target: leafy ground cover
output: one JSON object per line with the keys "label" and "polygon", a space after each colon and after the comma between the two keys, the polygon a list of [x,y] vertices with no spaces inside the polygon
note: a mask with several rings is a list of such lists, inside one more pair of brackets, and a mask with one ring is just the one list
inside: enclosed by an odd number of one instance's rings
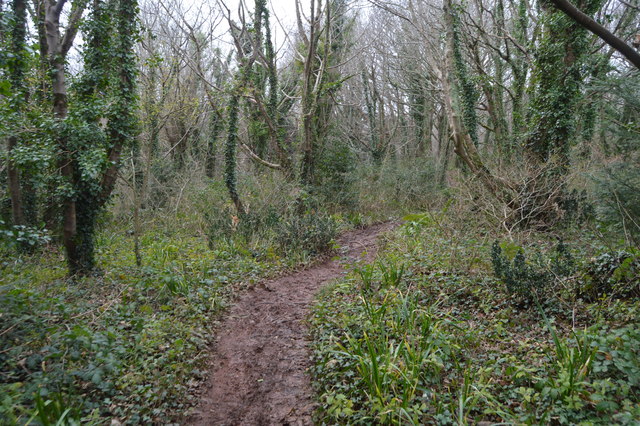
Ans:
{"label": "leafy ground cover", "polygon": [[[335,220],[323,217],[286,234],[291,241],[273,242],[274,238],[252,238],[245,232],[219,232],[216,240],[195,232],[191,217],[176,217],[173,226],[148,224],[140,242],[144,266],[136,267],[132,237],[126,232],[127,224],[112,223],[104,225],[96,243],[101,273],[90,277],[68,279],[60,247],[52,246],[35,255],[18,257],[9,249],[1,254],[0,274],[0,418],[9,425],[26,423],[47,424],[103,423],[108,420],[131,424],[161,422],[181,416],[195,401],[194,393],[203,378],[215,321],[236,294],[260,280],[312,260],[315,253],[326,246],[336,231]],[[294,253],[286,249],[290,243],[298,244]],[[286,220],[280,220],[280,227],[288,226]]]}
{"label": "leafy ground cover", "polygon": [[311,318],[314,343],[314,381],[320,402],[316,421],[327,424],[473,424],[481,422],[527,424],[636,424],[640,419],[640,334],[637,319],[640,304],[636,296],[640,283],[637,251],[621,257],[583,237],[574,244],[557,242],[539,235],[514,243],[493,244],[493,237],[464,224],[453,223],[442,215],[411,215],[373,264],[355,264],[349,276],[322,291]]}

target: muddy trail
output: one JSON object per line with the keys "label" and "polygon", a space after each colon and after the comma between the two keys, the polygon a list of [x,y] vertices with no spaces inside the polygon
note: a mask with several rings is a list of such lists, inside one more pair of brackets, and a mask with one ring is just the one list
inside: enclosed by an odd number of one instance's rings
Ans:
{"label": "muddy trail", "polygon": [[315,295],[322,286],[339,277],[345,272],[343,265],[363,258],[370,262],[375,255],[377,238],[379,234],[394,227],[393,223],[385,223],[343,234],[338,241],[341,247],[339,259],[329,260],[292,274],[261,283],[245,294],[234,305],[221,325],[217,337],[208,381],[199,406],[190,419],[189,424],[200,425],[303,425],[312,424],[312,415],[314,408],[313,392],[307,370],[311,366],[308,330],[305,322]]}

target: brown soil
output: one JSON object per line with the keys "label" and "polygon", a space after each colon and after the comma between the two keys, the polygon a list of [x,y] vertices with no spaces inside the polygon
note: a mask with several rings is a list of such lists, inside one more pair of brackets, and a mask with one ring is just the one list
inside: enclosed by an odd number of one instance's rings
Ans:
{"label": "brown soil", "polygon": [[209,379],[199,407],[188,423],[198,425],[303,425],[312,424],[312,415],[315,403],[307,370],[311,364],[307,325],[305,321],[316,293],[325,284],[339,277],[345,272],[341,264],[362,258],[371,262],[375,253],[377,236],[382,232],[391,229],[395,224],[385,223],[344,234],[339,240],[341,255],[340,260],[329,260],[305,270],[262,283],[243,295],[231,309],[228,316],[222,323],[217,337]]}

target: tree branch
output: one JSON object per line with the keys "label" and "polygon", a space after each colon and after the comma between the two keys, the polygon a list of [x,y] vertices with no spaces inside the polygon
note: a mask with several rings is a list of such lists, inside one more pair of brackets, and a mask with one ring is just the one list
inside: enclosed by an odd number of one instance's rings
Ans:
{"label": "tree branch", "polygon": [[622,40],[610,32],[604,27],[578,9],[567,0],[551,0],[554,5],[577,23],[599,37],[613,48],[615,49],[639,69],[640,69],[640,54]]}
{"label": "tree branch", "polygon": [[251,159],[257,163],[273,169],[280,170],[282,169],[282,166],[279,164],[269,162],[263,159],[253,152],[249,146],[242,142],[240,142],[240,145],[243,149],[249,156]]}
{"label": "tree branch", "polygon": [[[72,45],[79,28],[79,24],[87,4],[89,0],[82,0],[73,3],[73,5],[69,19],[66,31],[62,39],[61,53],[65,57]],[[60,0],[63,4],[65,0]]]}
{"label": "tree branch", "polygon": [[61,13],[67,0],[58,0],[58,1],[55,6],[55,13],[58,15],[56,16],[60,16]]}

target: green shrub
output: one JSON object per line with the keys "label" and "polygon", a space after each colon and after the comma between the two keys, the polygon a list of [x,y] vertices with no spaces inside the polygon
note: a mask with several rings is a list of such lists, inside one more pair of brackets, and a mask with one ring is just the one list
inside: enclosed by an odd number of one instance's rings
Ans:
{"label": "green shrub", "polygon": [[211,184],[197,196],[196,203],[203,217],[203,227],[211,248],[217,240],[241,237],[237,242],[250,243],[260,239],[268,240],[272,239],[283,216],[287,215],[293,203],[284,183],[275,179],[264,184],[260,184],[249,178],[242,189],[248,193],[245,199],[247,212],[239,218],[235,209],[228,200],[227,190],[216,183]]}
{"label": "green shrub", "polygon": [[356,178],[354,171],[357,163],[357,159],[352,149],[348,145],[335,141],[325,148],[321,154],[317,164],[316,175],[317,183],[315,190],[318,196],[327,204],[331,205],[351,211],[355,210],[358,205],[358,193],[355,186]]}
{"label": "green shrub", "polygon": [[223,237],[230,236],[233,231],[233,227],[232,220],[233,212],[230,207],[226,207],[222,208],[213,208],[203,213],[206,225],[206,234],[210,249],[214,247],[214,242]]}
{"label": "green shrub", "polygon": [[264,234],[271,230],[273,230],[280,224],[283,213],[276,208],[278,207],[266,205],[258,209],[252,210],[242,217],[238,224],[237,229],[239,233],[249,239],[255,234]]}
{"label": "green shrub", "polygon": [[597,201],[596,208],[597,214],[604,224],[615,230],[622,232],[627,240],[640,246],[640,166],[640,152],[636,152],[623,160],[613,164],[606,168],[595,178],[596,182],[595,196]]}
{"label": "green shrub", "polygon": [[501,246],[496,240],[491,247],[491,258],[495,276],[503,281],[509,294],[519,296],[527,300],[544,297],[557,288],[557,284],[567,279],[575,274],[576,270],[575,262],[566,245],[561,240],[552,252],[546,255],[540,252],[535,253],[532,260],[528,262],[523,249],[515,246],[515,255],[509,257],[509,251],[513,251],[513,246],[505,245]]}
{"label": "green shrub", "polygon": [[396,201],[403,204],[420,207],[426,207],[433,201],[434,195],[438,193],[441,188],[436,178],[436,168],[432,161],[424,158],[420,158],[402,163],[392,162],[387,162],[380,171],[379,183],[382,187],[390,189],[393,196]]}
{"label": "green shrub", "polygon": [[360,209],[380,219],[386,218],[391,215],[396,216],[429,209],[440,204],[443,198],[444,188],[438,181],[437,167],[430,158],[416,158],[407,160],[387,160],[380,166],[364,165],[356,170],[358,186]]}
{"label": "green shrub", "polygon": [[589,262],[583,275],[580,290],[580,295],[589,300],[593,301],[607,295],[617,298],[640,297],[640,252],[617,251],[619,252],[606,252],[601,254]]}
{"label": "green shrub", "polygon": [[595,215],[594,206],[588,199],[586,190],[579,191],[576,189],[572,189],[564,194],[561,199],[561,208],[563,212],[563,223],[580,225],[593,219]]}
{"label": "green shrub", "polygon": [[603,380],[607,378],[615,382],[616,387],[624,394],[631,396],[640,394],[640,328],[633,324],[620,328],[611,328],[607,326],[597,327],[594,331],[595,335],[594,344],[598,349],[597,355],[593,362],[593,372],[596,378]]}
{"label": "green shrub", "polygon": [[0,241],[10,246],[21,245],[29,247],[35,247],[49,243],[51,239],[50,235],[44,230],[22,225],[9,227],[0,218]]}
{"label": "green shrub", "polygon": [[277,239],[279,245],[284,252],[291,250],[304,251],[310,254],[317,254],[329,248],[332,241],[335,237],[337,233],[337,226],[334,220],[330,217],[324,214],[311,211],[299,216],[294,214],[287,219],[282,221],[278,229],[278,234]]}

